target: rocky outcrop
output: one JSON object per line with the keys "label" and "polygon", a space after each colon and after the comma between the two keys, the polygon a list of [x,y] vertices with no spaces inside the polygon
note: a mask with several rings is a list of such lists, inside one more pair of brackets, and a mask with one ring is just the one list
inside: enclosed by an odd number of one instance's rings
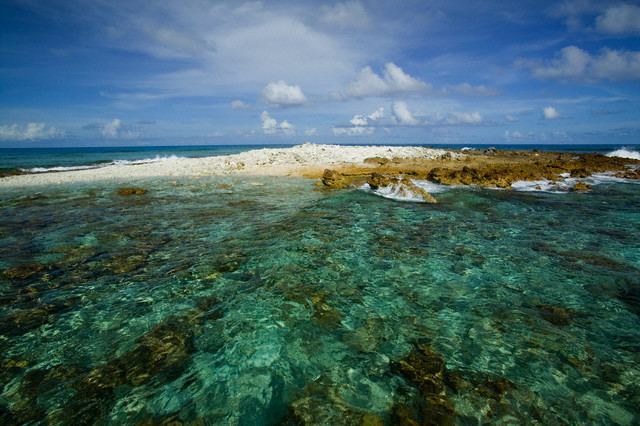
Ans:
{"label": "rocky outcrop", "polygon": [[414,198],[429,203],[436,203],[437,201],[434,197],[425,190],[413,183],[410,179],[403,177],[386,176],[379,173],[373,173],[367,178],[367,183],[371,189],[375,191],[381,189],[379,188],[391,187],[398,196],[402,198]]}
{"label": "rocky outcrop", "polygon": [[591,189],[591,186],[583,182],[577,182],[572,189],[573,191],[578,192],[583,192],[587,191]]}
{"label": "rocky outcrop", "polygon": [[340,173],[334,170],[329,169],[325,169],[322,178],[322,184],[326,187],[332,189],[343,189],[349,186],[351,182],[347,177]]}

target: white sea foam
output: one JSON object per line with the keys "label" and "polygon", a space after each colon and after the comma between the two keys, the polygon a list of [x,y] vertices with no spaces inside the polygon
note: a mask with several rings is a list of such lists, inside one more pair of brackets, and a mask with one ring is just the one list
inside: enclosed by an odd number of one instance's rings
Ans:
{"label": "white sea foam", "polygon": [[388,199],[392,199],[397,201],[410,202],[425,202],[421,197],[415,194],[402,185],[400,184],[396,184],[383,187],[379,187],[377,190],[372,190],[369,185],[365,183],[360,189]]}
{"label": "white sea foam", "polygon": [[149,158],[137,160],[115,160],[110,162],[88,165],[66,166],[42,167],[36,167],[27,169],[21,168],[20,170],[27,173],[32,173],[36,174],[41,173],[75,171],[96,169],[116,165],[138,165],[177,160],[184,157],[180,157],[173,155],[169,156],[157,156],[153,158]]}
{"label": "white sea foam", "polygon": [[20,170],[27,173],[36,173],[59,172],[83,170],[93,169],[101,167],[101,165],[82,165],[78,166],[67,166],[43,167],[38,167],[27,169],[20,168]]}
{"label": "white sea foam", "polygon": [[566,178],[562,180],[555,182],[547,180],[525,181],[517,181],[512,183],[511,188],[516,191],[523,192],[541,192],[559,194],[568,192],[572,189],[576,182],[576,179]]}
{"label": "white sea foam", "polygon": [[[361,190],[389,199],[406,202],[425,202],[422,196],[414,194],[412,191],[402,184],[391,185],[372,190],[369,185],[365,183],[360,188]],[[452,188],[454,186],[441,185],[422,180],[411,180],[412,183],[431,194],[442,193]]]}
{"label": "white sea foam", "polygon": [[640,152],[629,149],[625,147],[621,147],[623,148],[618,149],[606,154],[606,156],[611,157],[616,157],[640,160]]}
{"label": "white sea foam", "polygon": [[411,180],[417,186],[432,194],[445,192],[457,187],[459,185],[446,185],[438,184],[425,180]]}

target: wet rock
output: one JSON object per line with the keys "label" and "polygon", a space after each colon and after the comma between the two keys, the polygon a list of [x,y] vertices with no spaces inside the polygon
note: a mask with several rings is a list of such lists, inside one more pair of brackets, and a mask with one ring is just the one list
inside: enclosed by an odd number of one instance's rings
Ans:
{"label": "wet rock", "polygon": [[372,173],[366,181],[372,190],[377,190],[383,187],[392,187],[397,194],[402,197],[418,199],[428,203],[436,203],[437,201],[433,196],[423,189],[415,184],[409,179],[405,177],[399,177],[387,176],[377,173]]}
{"label": "wet rock", "polygon": [[117,194],[122,196],[141,195],[145,195],[147,192],[147,190],[142,188],[128,187],[124,188],[120,188],[117,190]]}
{"label": "wet rock", "polygon": [[552,305],[544,304],[537,304],[536,307],[541,318],[550,323],[556,325],[561,326],[565,326],[570,324],[576,315],[572,310]]}
{"label": "wet rock", "polygon": [[577,182],[572,189],[573,191],[578,192],[582,192],[587,191],[591,189],[591,186],[583,182]]}
{"label": "wet rock", "polygon": [[334,170],[326,169],[325,170],[322,177],[322,182],[325,187],[332,189],[343,189],[349,186],[350,182],[344,175]]}
{"label": "wet rock", "polygon": [[570,176],[576,178],[586,178],[592,175],[591,174],[590,172],[584,168],[576,168],[578,169],[574,169],[570,172]]}
{"label": "wet rock", "polygon": [[640,180],[640,167],[636,167],[636,168],[624,170],[616,173],[615,176],[620,178]]}
{"label": "wet rock", "polygon": [[26,264],[14,266],[4,270],[2,274],[5,277],[11,280],[25,280],[30,278],[46,270],[47,268],[45,265],[36,263],[34,264]]}
{"label": "wet rock", "polygon": [[372,173],[367,180],[367,182],[371,189],[375,190],[381,187],[389,186],[398,182],[398,178],[393,178],[383,175],[379,173]]}

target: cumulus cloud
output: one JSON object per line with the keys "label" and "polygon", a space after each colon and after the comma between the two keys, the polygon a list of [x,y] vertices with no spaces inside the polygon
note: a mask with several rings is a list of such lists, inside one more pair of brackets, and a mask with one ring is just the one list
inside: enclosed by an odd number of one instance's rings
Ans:
{"label": "cumulus cloud", "polygon": [[350,121],[351,126],[337,126],[333,128],[333,135],[346,135],[351,136],[371,134],[375,131],[375,128],[370,125],[384,118],[384,108],[380,107],[373,112],[367,115],[363,114],[355,114]]}
{"label": "cumulus cloud", "polygon": [[362,4],[358,1],[346,1],[348,2],[338,3],[332,6],[327,6],[323,7],[323,12],[320,19],[324,23],[342,28],[364,28],[370,25],[370,19],[368,14]]}
{"label": "cumulus cloud", "polygon": [[231,108],[234,109],[246,109],[250,108],[250,105],[240,100],[235,100],[231,102]]}
{"label": "cumulus cloud", "polygon": [[295,126],[286,120],[281,121],[283,122],[278,123],[276,119],[272,118],[267,111],[263,111],[261,115],[263,133],[268,134],[283,134],[290,135],[295,134]]}
{"label": "cumulus cloud", "polygon": [[382,77],[376,73],[368,66],[362,69],[355,80],[348,85],[346,89],[346,95],[350,97],[355,97],[359,98],[373,96],[389,96],[402,93],[421,92],[429,89],[431,86],[426,83],[415,78],[406,73],[398,66],[393,63],[386,63]]}
{"label": "cumulus cloud", "polygon": [[620,4],[618,5],[609,7],[603,14],[597,17],[596,22],[596,29],[605,33],[614,34],[635,33],[640,32],[640,7],[636,5],[626,4]]}
{"label": "cumulus cloud", "polygon": [[318,133],[316,128],[309,128],[305,130],[304,133],[307,136],[316,136]]}
{"label": "cumulus cloud", "polygon": [[596,80],[640,80],[640,51],[633,51],[615,50],[606,48],[601,50],[599,54],[593,55],[575,46],[569,46],[560,50],[554,59],[545,63],[537,61],[521,61],[520,64],[531,68],[534,76],[543,79],[573,79]]}
{"label": "cumulus cloud", "polygon": [[517,117],[516,117],[512,115],[508,114],[504,116],[505,121],[510,122],[515,122],[519,121]]}
{"label": "cumulus cloud", "polygon": [[59,131],[54,127],[47,127],[45,123],[30,122],[23,126],[17,124],[5,125],[0,125],[0,140],[26,141],[46,139],[51,139],[63,136],[63,132]]}
{"label": "cumulus cloud", "polygon": [[418,121],[409,110],[407,104],[402,101],[393,102],[391,107],[393,116],[392,119],[395,123],[402,125],[416,125],[419,123]]}
{"label": "cumulus cloud", "polygon": [[300,105],[306,102],[306,98],[300,87],[296,85],[289,85],[284,81],[281,80],[277,82],[270,82],[263,90],[262,94],[265,100],[270,103],[275,105],[286,106]]}
{"label": "cumulus cloud", "polygon": [[456,124],[480,124],[484,121],[482,115],[478,112],[454,112],[450,113],[446,119],[446,123],[455,125]]}
{"label": "cumulus cloud", "polygon": [[558,111],[553,107],[551,106],[546,106],[548,107],[543,108],[543,115],[545,119],[549,120],[558,118],[560,115]]}
{"label": "cumulus cloud", "polygon": [[374,127],[356,126],[350,127],[333,127],[332,130],[334,136],[357,136],[370,135],[374,133],[375,129]]}
{"label": "cumulus cloud", "polygon": [[374,121],[376,121],[382,119],[384,116],[384,108],[382,107],[380,107],[372,113],[368,115],[368,119]]}

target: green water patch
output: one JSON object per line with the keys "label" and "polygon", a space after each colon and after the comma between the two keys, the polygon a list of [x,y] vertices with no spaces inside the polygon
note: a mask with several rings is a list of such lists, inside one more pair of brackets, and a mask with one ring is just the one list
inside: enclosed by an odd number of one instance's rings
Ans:
{"label": "green water patch", "polygon": [[476,423],[635,424],[640,413],[639,311],[640,231],[640,188],[630,184],[600,185],[588,194],[541,194],[459,188],[438,195],[438,205],[397,202],[359,191],[317,192],[312,181],[286,178],[228,178],[146,180],[135,184],[144,191],[122,195],[120,184],[95,184],[6,191],[0,197],[0,335],[2,389],[0,415],[3,423],[198,424],[464,424]]}

